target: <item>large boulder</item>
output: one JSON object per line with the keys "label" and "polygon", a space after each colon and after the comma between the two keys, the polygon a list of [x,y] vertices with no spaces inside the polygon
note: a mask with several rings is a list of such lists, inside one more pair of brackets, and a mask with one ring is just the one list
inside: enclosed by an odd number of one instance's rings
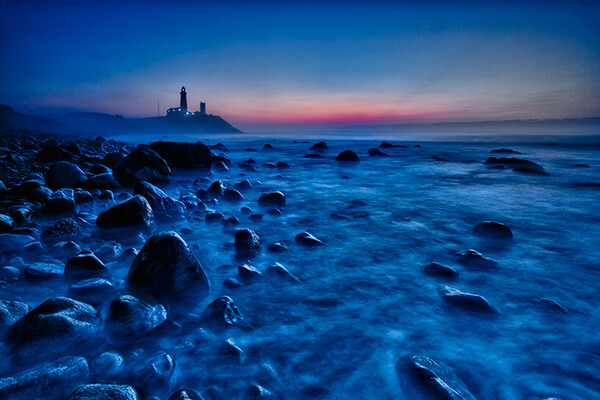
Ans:
{"label": "large boulder", "polygon": [[157,216],[172,215],[170,216],[182,214],[185,209],[185,207],[183,203],[170,197],[162,190],[148,182],[143,181],[135,184],[134,187],[134,195],[140,195],[144,197],[152,207],[152,209]]}
{"label": "large boulder", "polygon": [[149,239],[134,260],[129,272],[128,283],[131,289],[144,294],[149,294],[158,299],[171,298],[192,298],[197,301],[207,295],[210,285],[208,279],[200,264],[186,243],[175,231],[164,231],[156,234]]}
{"label": "large boulder", "polygon": [[139,195],[137,195],[99,214],[96,223],[101,228],[117,228],[136,227],[144,229],[149,228],[153,225],[154,219],[153,209],[145,198]]}
{"label": "large boulder", "polygon": [[141,146],[138,147],[129,154],[123,160],[114,170],[114,177],[123,185],[130,185],[138,181],[147,181],[152,183],[169,182],[171,178],[171,171],[166,161],[156,152],[147,146]]}
{"label": "large boulder", "polygon": [[407,394],[407,398],[421,398],[445,400],[475,400],[475,398],[463,382],[455,374],[449,366],[425,356],[417,355],[405,355],[398,360],[396,367],[399,377],[402,381],[405,377],[409,377],[414,384],[414,389],[411,394]]}
{"label": "large boulder", "polygon": [[77,165],[66,161],[60,161],[51,165],[46,174],[45,181],[47,186],[54,190],[62,188],[73,188],[78,186],[87,179],[85,172],[80,169]]}
{"label": "large boulder", "polygon": [[151,144],[150,148],[155,151],[168,162],[169,165],[173,167],[186,168],[210,168],[213,158],[210,149],[205,145],[200,142],[193,143],[171,142],[165,142],[159,141]]}
{"label": "large boulder", "polygon": [[87,384],[79,388],[69,396],[67,400],[138,400],[138,396],[136,390],[131,386],[127,385],[105,384]]}
{"label": "large boulder", "polygon": [[85,358],[79,357],[67,356],[51,362],[41,364],[13,376],[0,379],[0,398],[7,400],[36,399],[37,400],[63,400],[79,386],[88,382],[90,374],[88,363]]}
{"label": "large boulder", "polygon": [[91,305],[65,297],[55,297],[46,301],[28,313],[12,325],[7,332],[6,340],[10,347],[13,354],[13,358],[17,363],[32,362],[54,358],[61,355],[71,354],[86,350],[99,343],[100,318],[98,313]]}
{"label": "large boulder", "polygon": [[167,319],[167,310],[160,304],[152,305],[138,298],[131,295],[122,295],[113,300],[110,306],[106,322],[106,328],[112,337],[120,339],[134,340],[142,337],[161,324]]}

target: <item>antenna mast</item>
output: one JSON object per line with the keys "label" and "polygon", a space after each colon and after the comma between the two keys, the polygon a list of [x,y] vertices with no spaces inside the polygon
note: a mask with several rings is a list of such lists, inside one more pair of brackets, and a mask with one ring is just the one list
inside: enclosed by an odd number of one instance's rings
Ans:
{"label": "antenna mast", "polygon": [[158,98],[157,100],[157,115],[159,118],[160,114],[160,103]]}

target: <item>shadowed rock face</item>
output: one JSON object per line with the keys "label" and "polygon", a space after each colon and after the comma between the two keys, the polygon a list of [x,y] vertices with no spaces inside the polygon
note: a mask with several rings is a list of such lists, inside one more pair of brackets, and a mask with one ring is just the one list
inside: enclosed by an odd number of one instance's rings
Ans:
{"label": "shadowed rock face", "polygon": [[208,279],[201,266],[185,242],[177,233],[170,231],[164,231],[156,234],[149,239],[134,260],[129,272],[128,283],[131,289],[143,294],[147,293],[158,299],[183,298],[191,296],[197,301],[207,295],[210,285]]}
{"label": "shadowed rock face", "polygon": [[57,356],[83,350],[89,349],[99,342],[100,319],[98,313],[91,305],[65,297],[55,297],[46,301],[28,313],[9,328],[7,335],[7,341],[10,346],[15,361],[20,363],[51,359]]}
{"label": "shadowed rock face", "polygon": [[84,357],[69,357],[61,358],[55,361],[38,365],[14,376],[0,379],[0,398],[5,399],[25,399],[48,400],[64,399],[78,387],[88,382],[90,373],[88,363]]}
{"label": "shadowed rock face", "polygon": [[161,157],[165,159],[170,166],[182,168],[210,168],[213,158],[210,149],[205,145],[199,142],[193,143],[171,142],[153,142],[150,146],[150,148],[158,153]]}
{"label": "shadowed rock face", "polygon": [[147,146],[139,146],[123,159],[114,170],[114,177],[123,185],[130,185],[138,181],[147,181],[151,183],[169,182],[171,178],[171,171],[166,161],[156,152]]}
{"label": "shadowed rock face", "polygon": [[449,366],[425,356],[417,355],[405,355],[398,360],[397,365],[397,371],[402,379],[406,373],[416,385],[416,391],[411,398],[431,399],[440,400],[476,400],[465,385],[455,374]]}
{"label": "shadowed rock face", "polygon": [[253,231],[249,229],[241,229],[236,232],[235,239],[235,246],[238,251],[245,252],[255,252],[261,249],[261,240],[258,234]]}
{"label": "shadowed rock face", "polygon": [[126,385],[104,384],[88,384],[78,388],[78,389],[69,396],[67,400],[138,400],[138,396],[136,391],[132,386]]}
{"label": "shadowed rock face", "polygon": [[123,228],[130,227],[149,228],[153,225],[154,219],[154,214],[150,205],[146,199],[140,195],[136,195],[130,199],[111,208],[99,214],[97,220],[97,225],[102,228]]}

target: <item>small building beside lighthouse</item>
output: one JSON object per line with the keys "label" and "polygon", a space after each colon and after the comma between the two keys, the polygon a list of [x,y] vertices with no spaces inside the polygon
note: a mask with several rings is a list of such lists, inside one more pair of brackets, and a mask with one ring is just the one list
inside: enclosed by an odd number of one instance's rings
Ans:
{"label": "small building beside lighthouse", "polygon": [[206,116],[206,106],[205,102],[200,102],[200,111],[192,112],[188,111],[187,100],[187,93],[186,88],[182,85],[180,93],[180,106],[167,109],[167,113],[166,116],[170,118],[177,118],[191,116]]}

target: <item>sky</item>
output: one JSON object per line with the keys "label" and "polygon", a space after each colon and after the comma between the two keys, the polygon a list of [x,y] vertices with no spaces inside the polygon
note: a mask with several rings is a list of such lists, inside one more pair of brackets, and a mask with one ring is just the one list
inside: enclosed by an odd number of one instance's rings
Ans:
{"label": "sky", "polygon": [[280,1],[247,2],[223,1],[198,2],[184,1],[0,1],[0,104],[7,104],[24,113],[47,114],[74,111],[92,111],[135,117],[163,115],[168,107],[178,106],[181,85],[187,88],[189,109],[198,111],[200,101],[207,102],[207,112],[217,114],[242,129],[304,125],[355,125],[529,119],[600,117],[600,2],[533,1],[503,2]]}

